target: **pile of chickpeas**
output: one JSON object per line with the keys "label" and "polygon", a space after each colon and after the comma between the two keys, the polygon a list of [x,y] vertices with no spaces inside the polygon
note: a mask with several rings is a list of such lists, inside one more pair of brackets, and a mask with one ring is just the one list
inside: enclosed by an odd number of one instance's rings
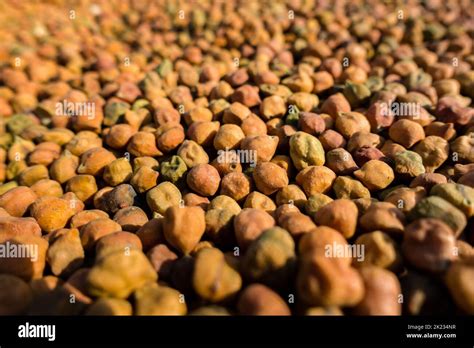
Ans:
{"label": "pile of chickpeas", "polygon": [[463,0],[390,2],[374,1],[259,1],[255,0],[143,1],[94,0],[37,2],[5,0],[0,5],[0,259],[0,315],[397,315],[474,314],[474,49],[473,2]]}

